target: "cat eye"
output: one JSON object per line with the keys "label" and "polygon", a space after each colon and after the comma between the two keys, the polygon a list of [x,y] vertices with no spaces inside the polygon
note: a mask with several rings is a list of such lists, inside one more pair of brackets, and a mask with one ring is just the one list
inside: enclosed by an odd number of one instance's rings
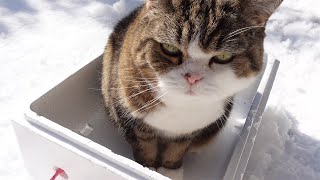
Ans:
{"label": "cat eye", "polygon": [[161,48],[164,53],[170,56],[177,56],[181,55],[181,51],[179,50],[180,49],[172,45],[166,43],[162,43],[164,44],[161,44]]}
{"label": "cat eye", "polygon": [[211,65],[213,62],[219,64],[226,64],[231,62],[233,58],[233,55],[230,53],[223,53],[221,54],[216,56],[211,59],[209,63]]}

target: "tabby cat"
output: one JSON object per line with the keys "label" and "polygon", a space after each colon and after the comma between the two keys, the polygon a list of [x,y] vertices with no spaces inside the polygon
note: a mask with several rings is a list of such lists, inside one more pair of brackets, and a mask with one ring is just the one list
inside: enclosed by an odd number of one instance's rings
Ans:
{"label": "tabby cat", "polygon": [[176,169],[181,167],[185,153],[191,148],[207,144],[219,131],[226,122],[233,105],[232,101],[235,94],[249,86],[255,79],[263,67],[263,41],[265,37],[265,26],[268,19],[283,0],[146,0],[143,4],[118,23],[110,37],[104,53],[103,64],[102,92],[112,120],[124,137],[132,147],[134,157],[137,162],[147,167]]}

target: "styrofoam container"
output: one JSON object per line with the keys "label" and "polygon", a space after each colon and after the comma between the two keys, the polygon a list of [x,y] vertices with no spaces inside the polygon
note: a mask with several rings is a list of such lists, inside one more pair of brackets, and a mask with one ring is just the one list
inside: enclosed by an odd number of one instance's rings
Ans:
{"label": "styrofoam container", "polygon": [[[100,90],[102,56],[100,56],[56,86],[33,102],[25,113],[25,119],[14,120],[13,124],[28,171],[36,180],[48,180],[53,177],[58,167],[65,171],[65,175],[57,178],[70,180],[129,179],[169,179],[135,162],[134,162],[130,146],[118,133],[116,129],[108,119]],[[246,167],[263,112],[279,65],[279,61],[268,60],[265,56],[265,69],[255,83],[245,91],[237,94],[235,105],[230,117],[230,122],[225,129],[231,129],[226,140],[219,137],[200,153],[196,154],[187,154],[184,160],[184,179],[223,179],[228,180],[241,179]],[[239,129],[239,133],[232,133],[235,127]],[[224,131],[217,136],[223,136]],[[256,128],[250,128],[253,124]]]}

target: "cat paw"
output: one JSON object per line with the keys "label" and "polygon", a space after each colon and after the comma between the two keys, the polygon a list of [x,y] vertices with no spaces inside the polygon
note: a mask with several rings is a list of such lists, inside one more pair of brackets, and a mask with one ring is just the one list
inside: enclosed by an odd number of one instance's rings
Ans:
{"label": "cat paw", "polygon": [[152,167],[149,167],[147,168],[153,171],[157,171],[156,168]]}
{"label": "cat paw", "polygon": [[183,175],[184,171],[182,167],[178,169],[169,169],[161,167],[157,169],[157,172],[173,180],[183,180]]}

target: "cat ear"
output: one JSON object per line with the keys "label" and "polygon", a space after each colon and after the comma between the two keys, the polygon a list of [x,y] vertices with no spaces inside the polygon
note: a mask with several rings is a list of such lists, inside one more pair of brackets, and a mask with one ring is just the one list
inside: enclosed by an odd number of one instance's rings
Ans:
{"label": "cat ear", "polygon": [[146,2],[145,1],[147,9],[151,9],[157,6],[158,2],[158,0],[145,0]]}
{"label": "cat ear", "polygon": [[172,6],[172,4],[174,0],[145,0],[146,5],[147,9],[150,9],[148,10],[156,8],[164,10],[167,10],[171,8]]}
{"label": "cat ear", "polygon": [[270,17],[280,5],[283,1],[284,0],[243,0],[247,2],[245,3],[241,3],[243,4],[242,8],[244,13],[252,24],[255,25],[260,26],[264,26]]}

